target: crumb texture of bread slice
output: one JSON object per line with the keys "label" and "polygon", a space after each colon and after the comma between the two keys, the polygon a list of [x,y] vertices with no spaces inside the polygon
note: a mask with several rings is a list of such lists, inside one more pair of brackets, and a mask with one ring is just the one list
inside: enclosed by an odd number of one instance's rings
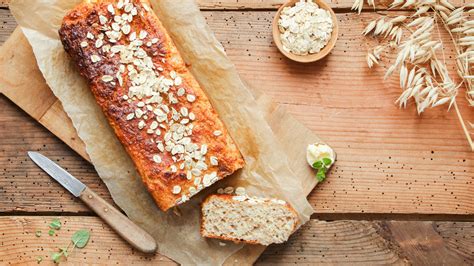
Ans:
{"label": "crumb texture of bread slice", "polygon": [[284,201],[275,199],[270,199],[244,196],[222,195],[210,195],[203,203],[202,207],[201,234],[205,237],[254,244],[269,245],[275,243],[282,243],[288,240],[289,236],[294,232],[298,223],[298,216],[292,207]]}

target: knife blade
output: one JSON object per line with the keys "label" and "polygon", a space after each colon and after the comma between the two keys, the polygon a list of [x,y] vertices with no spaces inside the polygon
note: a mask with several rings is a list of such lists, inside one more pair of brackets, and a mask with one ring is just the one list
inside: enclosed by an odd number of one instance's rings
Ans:
{"label": "knife blade", "polygon": [[86,185],[84,184],[48,158],[41,154],[37,152],[33,152],[29,151],[28,154],[31,159],[42,169],[58,182],[76,197],[79,197],[86,187]]}
{"label": "knife blade", "polygon": [[154,253],[157,249],[157,245],[155,239],[144,230],[130,220],[117,209],[88,188],[88,187],[51,160],[42,154],[35,152],[28,152],[29,157],[43,170],[75,196],[79,198],[97,214],[113,229],[123,238],[134,247],[139,250],[146,253]]}

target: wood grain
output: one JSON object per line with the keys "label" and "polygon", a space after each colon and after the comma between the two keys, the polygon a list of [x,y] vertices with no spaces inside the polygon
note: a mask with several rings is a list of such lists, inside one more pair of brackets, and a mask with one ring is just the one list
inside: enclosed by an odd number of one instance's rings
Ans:
{"label": "wood grain", "polygon": [[[67,259],[68,264],[80,265],[89,264],[105,263],[110,265],[115,264],[122,264],[126,265],[135,264],[145,264],[176,265],[174,262],[167,258],[158,254],[151,255],[142,253],[135,250],[123,240],[116,235],[110,228],[97,217],[58,217],[62,223],[62,228],[56,231],[54,236],[48,236],[48,225],[54,217],[32,216],[11,216],[7,217],[0,217],[0,264],[36,264],[36,260],[39,255],[43,257],[42,265],[53,265],[50,254],[58,251],[58,247],[63,247],[69,244],[72,234],[76,231],[82,229],[88,229],[91,233],[91,237],[87,246],[83,249],[74,249]],[[36,237],[34,233],[38,230],[42,231],[41,237]]]}
{"label": "wood grain", "polygon": [[[471,196],[474,191],[472,154],[469,150],[454,113],[441,108],[430,110],[421,117],[416,116],[412,105],[408,110],[401,110],[393,103],[399,94],[396,79],[382,81],[384,66],[368,71],[365,64],[366,39],[359,37],[365,22],[378,15],[364,12],[360,17],[353,14],[338,14],[341,33],[339,41],[331,55],[320,63],[301,65],[285,59],[273,46],[270,29],[272,12],[222,12],[206,11],[205,15],[209,24],[224,45],[229,56],[245,79],[252,85],[260,88],[286,106],[290,112],[334,147],[338,153],[338,161],[329,178],[310,195],[310,200],[318,213],[415,213],[474,214],[474,205]],[[474,121],[474,113],[469,111],[465,102],[460,94],[460,105],[468,121]],[[14,192],[14,187],[6,181],[4,188]],[[446,49],[447,56],[453,56],[451,49]],[[23,167],[20,163],[11,167]],[[33,192],[33,186],[26,189]],[[25,160],[21,154],[18,159]],[[15,202],[22,202],[20,197]],[[73,213],[79,209],[72,208]]]}
{"label": "wood grain", "polygon": [[[400,221],[398,222],[384,222],[378,223],[378,232],[386,238],[398,244],[396,249],[404,251],[403,253],[413,265],[427,265],[435,263],[441,265],[458,265],[472,262],[474,255],[474,241],[474,228],[470,225],[463,224],[461,227],[455,226],[457,223],[445,222],[436,223],[428,222],[419,222],[417,223]],[[467,237],[468,241],[466,241],[467,247],[471,252],[466,254],[464,247],[456,247],[448,246],[445,241],[436,228],[442,225],[445,229],[447,226],[453,234],[455,243],[460,238],[455,236],[460,233]]]}
{"label": "wood grain", "polygon": [[[400,92],[396,78],[383,81],[385,65],[380,66],[371,71],[366,67],[365,56],[371,39],[359,36],[365,24],[379,15],[364,12],[360,17],[354,14],[338,14],[340,26],[340,38],[333,51],[325,60],[309,65],[297,64],[286,59],[274,48],[270,31],[272,12],[206,12],[207,21],[225,47],[228,54],[245,80],[255,87],[261,88],[278,102],[285,104],[291,113],[336,149],[338,160],[329,180],[316,188],[309,198],[318,212],[366,212],[413,213],[474,213],[474,203],[470,197],[474,191],[473,178],[473,158],[454,113],[442,108],[427,111],[421,116],[417,116],[413,104],[407,110],[399,109],[394,102]],[[461,91],[459,102],[467,121],[474,121],[474,113],[468,108]],[[453,52],[448,45],[445,50],[447,58],[453,57]],[[448,43],[447,35],[443,34],[442,39]],[[404,13],[392,12],[393,16]]]}
{"label": "wood grain", "polygon": [[[462,222],[376,221],[340,221],[328,222],[312,220],[294,235],[286,245],[271,245],[257,263],[263,265],[282,265],[298,263],[311,264],[345,264],[349,263],[358,265],[379,264],[417,264],[426,260],[443,262],[449,265],[469,264],[474,261],[473,249],[474,245],[474,222]],[[43,256],[45,265],[50,265],[50,253],[56,251],[57,247],[67,245],[71,235],[78,229],[91,229],[91,241],[84,249],[75,249],[66,262],[73,264],[95,263],[107,260],[107,264],[174,264],[169,259],[156,255],[146,255],[133,250],[97,217],[59,217],[63,224],[62,228],[52,237],[47,235],[48,225],[53,217],[35,216],[12,216],[8,217],[0,217],[0,264],[35,263],[37,256]],[[35,230],[42,230],[42,237],[35,237]]]}
{"label": "wood grain", "polygon": [[[208,10],[260,9],[260,12],[204,12],[210,25],[245,79],[251,84],[263,89],[337,149],[339,159],[328,180],[310,195],[310,200],[320,216],[352,212],[368,219],[375,213],[411,214],[403,217],[418,217],[414,213],[425,214],[473,214],[473,175],[472,155],[468,150],[454,115],[439,108],[423,115],[422,119],[416,116],[412,106],[407,110],[400,110],[392,103],[399,93],[394,79],[384,83],[381,78],[382,67],[371,73],[365,66],[366,40],[358,36],[364,23],[378,15],[366,12],[360,17],[345,13],[353,0],[332,1],[331,6],[338,9],[342,36],[329,58],[315,65],[303,66],[284,60],[272,44],[269,26],[273,12],[283,0],[199,0],[201,8]],[[474,264],[474,222],[435,222],[405,221],[385,222],[345,221],[327,222],[312,220],[285,245],[271,246],[257,263],[268,265],[297,263],[314,264],[417,264],[439,262],[453,265]],[[76,215],[91,215],[90,211],[30,162],[25,155],[27,150],[39,150],[62,165],[108,201],[113,202],[106,188],[89,164],[4,97],[0,97],[0,211],[5,215],[18,213],[39,215],[63,212]],[[72,264],[92,264],[105,261],[109,264],[175,264],[167,258],[146,256],[133,250],[96,217],[75,216],[60,218],[68,224],[53,238],[45,234],[51,216],[2,216],[0,220],[0,263],[36,264],[36,256],[45,256],[45,264],[50,264],[48,256],[57,247],[67,243],[74,230],[85,228],[93,229],[91,243],[83,250],[78,250],[67,260]],[[67,123],[59,103],[51,100],[51,108],[30,107],[28,112],[45,117],[40,121],[45,124],[56,119]],[[16,25],[8,10],[4,8],[9,0],[0,0],[0,44],[5,41]],[[43,237],[35,238],[34,230],[43,228]],[[468,118],[472,121],[472,112],[462,103],[463,110],[470,112]],[[82,144],[78,143],[72,148],[79,150]]]}
{"label": "wood grain", "polygon": [[[197,0],[201,8],[201,9],[210,10],[216,9],[231,10],[239,9],[246,10],[273,9],[277,9],[281,5],[288,1],[284,0]],[[355,0],[325,0],[332,8],[339,9],[346,9],[340,11],[345,11],[351,8]],[[376,1],[377,5],[377,9],[386,9],[394,0],[380,0]],[[459,6],[469,2],[469,0],[450,0],[449,2],[456,6]],[[370,6],[366,5],[364,11],[374,11],[373,7],[368,7]]]}
{"label": "wood grain", "polygon": [[0,145],[0,212],[37,212],[41,213],[50,212],[57,212],[90,213],[89,209],[79,200],[74,197],[40,169],[27,157],[26,152],[30,150],[39,151],[62,166],[110,203],[113,202],[107,189],[90,164],[79,156],[56,137],[2,95],[0,100]]}
{"label": "wood grain", "polygon": [[464,223],[449,222],[379,221],[340,221],[328,222],[312,220],[300,230],[284,245],[269,247],[257,262],[270,265],[306,264],[321,263],[336,265],[342,264],[361,265],[398,265],[402,264],[417,265],[459,265],[472,263],[474,259],[474,224],[470,222]]}

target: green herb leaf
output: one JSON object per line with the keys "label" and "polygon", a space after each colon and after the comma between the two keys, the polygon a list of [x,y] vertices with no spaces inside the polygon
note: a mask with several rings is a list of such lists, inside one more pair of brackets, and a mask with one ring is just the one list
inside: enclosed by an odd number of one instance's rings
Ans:
{"label": "green herb leaf", "polygon": [[313,163],[313,168],[317,169],[318,170],[316,176],[317,180],[320,182],[324,181],[326,177],[326,174],[329,168],[333,161],[329,158],[322,158],[322,159],[318,161]]}
{"label": "green herb leaf", "polygon": [[68,247],[62,247],[64,248],[60,248],[62,254],[66,257],[68,257]]}
{"label": "green herb leaf", "polygon": [[37,237],[41,237],[42,231],[40,230],[36,230],[35,235]]}
{"label": "green herb leaf", "polygon": [[54,219],[49,225],[49,227],[53,229],[58,230],[61,228],[61,223],[59,219]]}
{"label": "green herb leaf", "polygon": [[322,161],[315,161],[317,162],[313,163],[313,168],[318,169],[320,169],[323,165]]}
{"label": "green herb leaf", "polygon": [[324,181],[326,177],[326,174],[324,170],[320,169],[320,171],[319,169],[316,175],[317,180],[320,182]]}
{"label": "green herb leaf", "polygon": [[52,252],[51,257],[54,263],[59,263],[60,260],[62,256],[62,253],[53,253]]}
{"label": "green herb leaf", "polygon": [[90,236],[90,232],[87,230],[80,230],[76,232],[75,232],[72,237],[71,239],[75,247],[82,248],[86,246],[89,240]]}
{"label": "green herb leaf", "polygon": [[322,161],[324,164],[324,165],[328,166],[331,165],[332,161],[330,158],[323,158]]}
{"label": "green herb leaf", "polygon": [[38,265],[39,264],[42,262],[43,258],[42,256],[38,256],[36,259]]}
{"label": "green herb leaf", "polygon": [[51,228],[48,232],[48,233],[49,236],[53,236],[55,233],[56,232],[52,229]]}

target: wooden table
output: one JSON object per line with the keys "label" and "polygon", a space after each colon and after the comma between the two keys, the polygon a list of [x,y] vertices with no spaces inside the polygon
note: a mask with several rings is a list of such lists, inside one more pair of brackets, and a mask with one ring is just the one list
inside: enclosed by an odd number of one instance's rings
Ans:
{"label": "wooden table", "polygon": [[[339,40],[332,54],[320,62],[306,65],[294,63],[282,57],[271,40],[271,19],[282,0],[199,0],[203,14],[242,76],[253,86],[259,87],[289,109],[291,113],[336,149],[338,160],[328,179],[310,194],[309,199],[316,211],[312,219],[285,244],[270,246],[259,260],[260,264],[318,263],[375,264],[443,264],[454,265],[474,263],[474,171],[473,154],[469,149],[454,112],[438,108],[417,117],[413,104],[405,110],[399,109],[394,102],[400,92],[396,79],[383,80],[383,65],[370,72],[365,65],[365,54],[368,47],[367,40],[359,36],[366,22],[379,15],[369,9],[360,16],[349,11],[352,0],[332,0],[331,6],[335,8],[340,24]],[[26,150],[38,150],[52,158],[106,199],[112,201],[105,186],[96,174],[92,166],[1,94],[0,106],[0,264],[34,262],[37,256],[45,256],[43,263],[50,263],[49,254],[57,247],[67,242],[72,232],[80,228],[92,229],[92,241],[85,249],[74,251],[67,262],[111,264],[154,263],[173,264],[170,260],[161,256],[148,256],[134,251],[87,208],[56,183],[27,158]],[[8,9],[8,0],[0,0],[0,43],[4,42],[17,25]],[[47,224],[55,217],[59,217],[65,224],[55,237],[46,236]],[[461,109],[469,121],[474,121],[474,114],[460,95],[459,100]],[[43,229],[43,237],[38,238],[34,236],[35,229]],[[381,11],[395,14],[401,11]],[[447,56],[454,54],[448,50]]]}

